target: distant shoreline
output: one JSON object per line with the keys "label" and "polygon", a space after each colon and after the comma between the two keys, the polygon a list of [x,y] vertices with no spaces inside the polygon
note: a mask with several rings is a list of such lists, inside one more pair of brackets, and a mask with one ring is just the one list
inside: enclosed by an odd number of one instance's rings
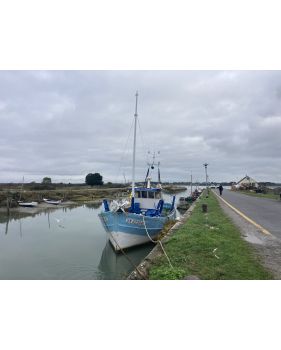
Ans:
{"label": "distant shoreline", "polygon": [[[49,207],[57,207],[54,205],[48,204],[43,201],[43,197],[54,200],[62,200],[62,203],[58,206],[68,206],[69,204],[102,203],[103,198],[110,200],[129,196],[131,189],[130,187],[114,187],[114,185],[109,185],[91,187],[87,186],[61,186],[57,185],[47,186],[44,189],[44,186],[39,186],[37,190],[29,184],[25,186],[21,189],[22,185],[18,184],[13,186],[11,185],[0,185],[0,204],[1,212],[7,210],[7,198],[10,202],[10,210],[22,210],[23,207],[19,207],[17,203],[20,199],[25,202],[30,202],[34,201],[39,203],[39,206],[45,209]],[[186,190],[186,187],[176,185],[167,185],[163,187],[163,193],[176,194]],[[28,212],[32,212],[31,208],[27,208]],[[32,209],[36,211],[36,207]]]}
{"label": "distant shoreline", "polygon": [[10,202],[10,210],[18,208],[17,201],[22,200],[26,202],[34,201],[39,203],[40,206],[46,208],[46,205],[53,207],[56,207],[53,205],[47,204],[42,200],[45,198],[56,200],[62,200],[62,204],[59,206],[68,205],[71,203],[77,204],[102,202],[102,199],[113,199],[120,196],[128,195],[130,191],[127,187],[120,188],[104,187],[102,186],[98,188],[84,187],[57,187],[53,189],[32,189],[25,188],[21,191],[18,186],[14,187],[4,188],[0,185],[0,208],[7,208],[7,197]]}

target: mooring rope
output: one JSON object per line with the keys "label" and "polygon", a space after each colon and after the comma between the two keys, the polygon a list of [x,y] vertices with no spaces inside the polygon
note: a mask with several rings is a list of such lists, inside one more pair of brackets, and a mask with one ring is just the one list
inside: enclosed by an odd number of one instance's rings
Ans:
{"label": "mooring rope", "polygon": [[161,240],[153,240],[149,234],[147,229],[144,217],[143,215],[143,221],[147,236],[149,237],[150,241],[156,244],[159,243],[163,252],[167,259],[171,268],[173,269],[173,265],[172,265],[170,260],[162,244]]}

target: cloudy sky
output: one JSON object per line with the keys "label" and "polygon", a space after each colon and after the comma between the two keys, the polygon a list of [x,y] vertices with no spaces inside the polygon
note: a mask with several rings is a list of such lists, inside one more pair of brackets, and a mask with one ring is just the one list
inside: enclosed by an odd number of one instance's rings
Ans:
{"label": "cloudy sky", "polygon": [[147,152],[160,151],[162,180],[175,181],[189,180],[191,171],[195,180],[204,181],[204,162],[208,163],[210,181],[236,181],[247,174],[261,181],[281,181],[280,161],[281,147],[280,139],[281,129],[281,71],[0,71],[0,182],[21,182],[23,175],[27,181],[41,181],[44,176],[51,176],[54,182],[83,182],[86,174],[90,172],[100,172],[106,181],[123,181],[125,175],[127,180],[131,180],[132,138],[132,127],[135,99],[135,90],[139,91],[139,115],[137,165],[137,179],[143,179],[146,171]]}

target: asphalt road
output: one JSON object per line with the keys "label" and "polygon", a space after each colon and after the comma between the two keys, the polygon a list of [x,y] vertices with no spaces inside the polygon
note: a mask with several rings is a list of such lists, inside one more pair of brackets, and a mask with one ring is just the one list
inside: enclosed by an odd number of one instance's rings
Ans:
{"label": "asphalt road", "polygon": [[[272,234],[280,239],[281,237],[281,201],[272,199],[260,198],[252,196],[249,196],[239,193],[224,189],[223,192],[222,197],[233,206],[254,221],[265,228]],[[215,190],[217,194],[218,194],[218,190]]]}

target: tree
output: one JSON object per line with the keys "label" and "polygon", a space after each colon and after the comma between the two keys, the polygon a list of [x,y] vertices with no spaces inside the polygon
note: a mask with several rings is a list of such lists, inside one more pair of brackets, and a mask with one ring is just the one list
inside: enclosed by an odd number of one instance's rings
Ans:
{"label": "tree", "polygon": [[86,184],[90,186],[99,185],[103,185],[103,180],[102,182],[103,177],[98,173],[93,173],[95,174],[90,173],[86,176],[85,180]]}
{"label": "tree", "polygon": [[49,177],[44,177],[42,181],[42,184],[51,184],[52,182],[51,178]]}

